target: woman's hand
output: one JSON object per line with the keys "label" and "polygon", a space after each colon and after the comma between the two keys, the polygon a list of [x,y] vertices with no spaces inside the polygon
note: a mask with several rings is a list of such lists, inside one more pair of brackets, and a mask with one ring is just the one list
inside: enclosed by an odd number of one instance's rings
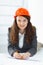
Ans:
{"label": "woman's hand", "polygon": [[22,59],[26,59],[32,55],[28,52],[27,52],[22,55]]}
{"label": "woman's hand", "polygon": [[14,52],[13,57],[17,59],[26,59],[32,55],[28,52],[21,54],[17,52]]}
{"label": "woman's hand", "polygon": [[13,57],[17,59],[22,59],[22,55],[21,57],[20,53],[16,52],[14,52]]}

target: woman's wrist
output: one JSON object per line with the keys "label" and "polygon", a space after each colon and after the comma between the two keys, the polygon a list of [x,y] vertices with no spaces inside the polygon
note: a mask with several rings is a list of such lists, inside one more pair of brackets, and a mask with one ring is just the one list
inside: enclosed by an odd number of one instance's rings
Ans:
{"label": "woman's wrist", "polygon": [[17,51],[13,53],[13,58],[17,53],[18,55],[18,51]]}
{"label": "woman's wrist", "polygon": [[26,53],[30,58],[31,54],[30,52],[26,52]]}

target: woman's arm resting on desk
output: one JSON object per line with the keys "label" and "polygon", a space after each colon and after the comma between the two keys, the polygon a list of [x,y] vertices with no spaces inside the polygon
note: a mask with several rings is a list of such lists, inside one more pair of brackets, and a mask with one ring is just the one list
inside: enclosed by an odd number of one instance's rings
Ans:
{"label": "woman's arm resting on desk", "polygon": [[10,40],[10,36],[11,28],[9,28],[8,31],[8,51],[11,56],[13,56],[13,53],[17,51],[17,49],[15,48],[16,47],[12,45]]}
{"label": "woman's arm resting on desk", "polygon": [[21,59],[23,57],[17,52],[19,51],[15,48],[14,50],[13,48],[10,44],[8,47],[8,51],[10,55],[14,57],[14,58]]}
{"label": "woman's arm resting on desk", "polygon": [[32,47],[28,50],[29,54],[30,52],[32,57],[37,51],[37,39],[36,32],[36,28],[35,31],[34,37],[32,41]]}
{"label": "woman's arm resting on desk", "polygon": [[11,44],[10,37],[10,30],[9,28],[8,39],[8,50],[9,54],[15,58],[16,58],[20,59],[21,57],[22,56],[18,53],[18,49],[14,46]]}

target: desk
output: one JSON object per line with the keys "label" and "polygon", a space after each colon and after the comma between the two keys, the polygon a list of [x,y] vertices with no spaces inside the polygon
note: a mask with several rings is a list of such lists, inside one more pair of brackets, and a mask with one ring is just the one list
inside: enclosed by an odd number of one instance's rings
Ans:
{"label": "desk", "polygon": [[0,65],[43,65],[43,48],[41,48],[34,56],[29,58],[26,60],[20,60],[12,58],[9,54],[1,53],[0,54]]}

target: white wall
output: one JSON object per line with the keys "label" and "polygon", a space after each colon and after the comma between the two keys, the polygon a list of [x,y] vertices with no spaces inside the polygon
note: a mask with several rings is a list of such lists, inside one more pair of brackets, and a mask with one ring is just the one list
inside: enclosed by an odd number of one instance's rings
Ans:
{"label": "white wall", "polygon": [[31,21],[34,26],[35,24],[37,31],[36,29],[37,33],[37,39],[39,43],[40,41],[43,45],[43,0],[33,0],[35,1],[31,0],[28,0],[28,4],[29,2],[28,7],[28,8],[30,12],[31,16]]}
{"label": "white wall", "polygon": [[7,52],[6,49],[7,51],[8,38],[8,29],[13,23],[14,19],[14,15],[17,8],[21,7],[25,7],[25,5],[24,0],[0,0],[0,52]]}

